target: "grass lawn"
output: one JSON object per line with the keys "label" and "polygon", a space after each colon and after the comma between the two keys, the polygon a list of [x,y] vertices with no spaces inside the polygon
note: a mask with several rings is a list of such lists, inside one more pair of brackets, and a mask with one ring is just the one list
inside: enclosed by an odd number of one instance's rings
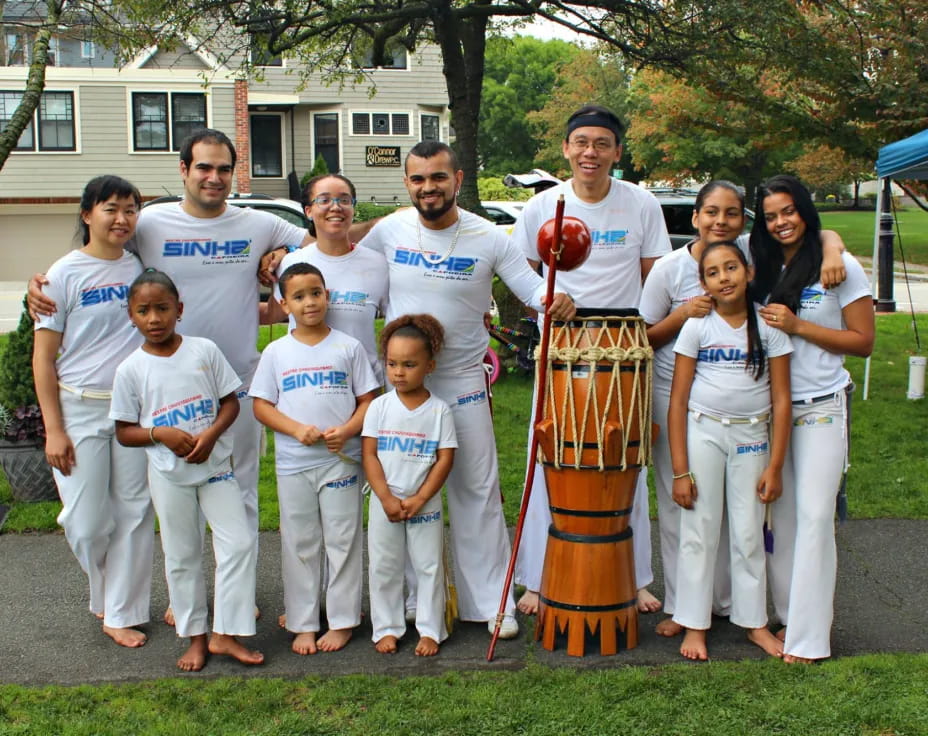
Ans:
{"label": "grass lawn", "polygon": [[[874,212],[858,211],[821,212],[822,228],[836,230],[842,237],[848,250],[856,256],[873,257]],[[914,207],[910,207],[898,213],[899,221],[898,235],[901,236],[902,248],[901,252],[899,237],[895,238],[894,247],[895,260],[900,263],[904,253],[906,262],[928,266],[928,213]]]}

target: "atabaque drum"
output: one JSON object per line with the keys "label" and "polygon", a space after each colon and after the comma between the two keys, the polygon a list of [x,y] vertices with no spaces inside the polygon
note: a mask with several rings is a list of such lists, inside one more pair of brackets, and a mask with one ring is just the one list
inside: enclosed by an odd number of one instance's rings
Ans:
{"label": "atabaque drum", "polygon": [[588,645],[598,640],[601,655],[637,646],[638,630],[632,534],[629,522],[638,474],[650,461],[652,431],[651,388],[653,350],[648,345],[644,323],[635,310],[580,309],[573,321],[552,325],[547,372],[542,415],[536,426],[539,436],[539,461],[543,464],[552,517],[542,578],[536,637],[551,651],[565,638],[569,655],[582,656]]}

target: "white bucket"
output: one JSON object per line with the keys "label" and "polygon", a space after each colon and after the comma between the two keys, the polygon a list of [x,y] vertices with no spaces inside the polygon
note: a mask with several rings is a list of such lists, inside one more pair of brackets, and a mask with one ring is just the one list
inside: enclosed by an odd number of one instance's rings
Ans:
{"label": "white bucket", "polygon": [[912,400],[925,398],[925,387],[926,365],[928,359],[924,356],[909,356],[909,378],[907,394],[907,398]]}

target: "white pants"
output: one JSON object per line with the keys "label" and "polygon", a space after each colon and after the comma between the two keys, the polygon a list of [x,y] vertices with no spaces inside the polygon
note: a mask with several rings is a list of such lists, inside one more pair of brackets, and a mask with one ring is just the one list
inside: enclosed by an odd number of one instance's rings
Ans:
{"label": "white pants", "polygon": [[404,571],[407,554],[414,572],[417,592],[416,607],[416,628],[420,637],[428,637],[438,642],[447,638],[444,616],[445,598],[443,566],[443,526],[441,494],[436,494],[426,503],[415,517],[405,522],[391,522],[387,517],[377,496],[371,492],[368,520],[368,542],[370,606],[374,643],[388,635],[400,638],[405,634],[406,628],[403,593]]}
{"label": "white pants", "polygon": [[[540,589],[551,516],[543,466],[537,462],[515,570],[515,582],[536,593]],[[653,583],[653,573],[651,563],[652,548],[650,535],[649,502],[646,469],[642,468],[638,476],[629,525],[634,533],[632,539],[637,589]],[[533,392],[532,415],[529,425],[528,451],[531,451],[536,396]],[[535,458],[528,457],[526,462],[533,462]]]}
{"label": "white pants", "polygon": [[[655,381],[653,392],[654,421],[661,427],[653,444],[653,463],[652,470],[657,498],[661,553],[665,587],[664,598],[664,611],[671,616],[675,611],[677,566],[680,540],[679,535],[681,507],[673,501],[672,494],[673,474],[668,434],[667,416],[669,405],[670,386],[665,386]],[[731,585],[729,539],[727,514],[723,512],[722,517],[717,558],[714,576],[713,613],[729,616],[731,604]]]}
{"label": "white pants", "polygon": [[[486,376],[481,364],[449,375],[437,371],[426,378],[426,386],[451,407],[458,443],[452,469],[446,482],[450,524],[450,538],[460,619],[464,621],[491,621],[498,611],[510,555],[510,545],[503,512],[499,483],[497,454],[492,420],[487,399]],[[505,610],[506,614],[514,614],[515,606],[510,585]]]}
{"label": "white pants", "polygon": [[360,464],[337,461],[295,474],[277,476],[282,553],[282,569],[287,630],[295,633],[318,632],[320,627],[323,552],[327,561],[326,613],[329,629],[349,629],[359,625],[361,610],[362,541],[361,506],[361,488],[363,481]]}
{"label": "white pants", "polygon": [[784,469],[784,493],[774,506],[773,517],[775,538],[774,553],[768,557],[768,572],[776,615],[786,627],[785,653],[795,656],[816,659],[830,657],[830,634],[833,617],[833,603],[836,580],[837,556],[834,528],[835,501],[847,459],[846,395],[843,390],[835,394],[834,399],[814,404],[794,405],[791,441]]}
{"label": "white pants", "polygon": [[115,439],[115,424],[109,417],[110,404],[109,400],[83,398],[69,391],[60,390],[59,398],[65,429],[75,449],[76,463],[67,477],[55,470],[54,475],[63,507],[57,521],[63,528],[70,547],[89,580],[91,612],[104,615],[104,625],[116,628],[136,626],[149,621],[154,529],[154,518],[146,476],[147,462],[144,448],[125,448]]}
{"label": "white pants", "polygon": [[247,395],[247,391],[241,389],[237,394],[240,406],[239,414],[229,430],[233,438],[233,467],[244,503],[249,532],[257,552],[259,519],[258,506],[258,488],[260,441],[263,426],[256,419],[253,412],[253,399]]}
{"label": "white pants", "polygon": [[689,467],[696,479],[697,495],[693,508],[680,510],[680,540],[674,621],[687,628],[705,630],[711,627],[713,583],[723,510],[726,506],[729,523],[732,587],[731,622],[748,629],[764,627],[767,623],[765,560],[762,529],[765,508],[756,495],[757,484],[770,459],[767,422],[728,424],[689,411],[687,423],[687,446]]}
{"label": "white pants", "polygon": [[152,498],[159,520],[169,594],[175,617],[175,628],[178,636],[189,637],[206,633],[208,613],[203,565],[202,514],[211,527],[216,566],[214,589],[213,631],[220,634],[250,636],[255,634],[254,602],[256,579],[256,556],[238,486],[230,469],[197,486],[177,485],[150,467],[149,476]]}

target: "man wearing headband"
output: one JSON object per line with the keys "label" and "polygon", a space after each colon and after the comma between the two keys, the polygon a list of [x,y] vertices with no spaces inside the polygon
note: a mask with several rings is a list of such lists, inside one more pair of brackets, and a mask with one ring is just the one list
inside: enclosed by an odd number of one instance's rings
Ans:
{"label": "man wearing headband", "polygon": [[[660,205],[652,194],[635,185],[613,178],[611,174],[622,153],[621,137],[625,127],[616,115],[603,106],[587,105],[573,113],[568,120],[562,150],[571,167],[572,178],[533,197],[527,204],[512,233],[513,242],[535,268],[539,265],[536,247],[537,234],[542,225],[554,215],[558,196],[565,196],[565,215],[580,218],[589,227],[593,240],[591,255],[581,266],[571,271],[559,271],[556,276],[557,288],[572,295],[578,308],[637,308],[644,280],[656,259],[672,250]],[[519,602],[519,609],[528,615],[536,612],[549,525],[551,521],[543,471],[537,468],[515,574],[516,583],[526,586],[527,592]],[[657,612],[662,604],[646,589],[652,580],[646,472],[639,475],[631,521],[638,592],[638,607],[641,612]]]}

